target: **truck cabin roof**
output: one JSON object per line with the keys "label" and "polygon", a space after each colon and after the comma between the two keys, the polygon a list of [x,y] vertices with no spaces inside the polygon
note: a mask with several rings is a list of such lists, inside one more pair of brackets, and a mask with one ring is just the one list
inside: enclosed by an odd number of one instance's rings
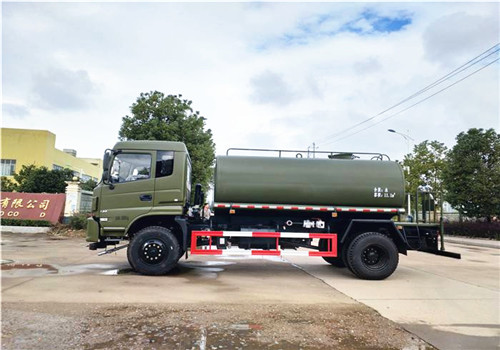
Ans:
{"label": "truck cabin roof", "polygon": [[187,149],[183,142],[165,141],[152,141],[143,140],[139,141],[124,141],[116,143],[113,149],[116,150],[161,150],[170,151],[187,152]]}

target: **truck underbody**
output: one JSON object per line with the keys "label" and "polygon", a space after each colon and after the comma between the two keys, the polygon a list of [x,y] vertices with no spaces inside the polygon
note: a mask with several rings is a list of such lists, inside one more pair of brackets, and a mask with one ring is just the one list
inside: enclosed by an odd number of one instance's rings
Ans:
{"label": "truck underbody", "polygon": [[181,222],[185,225],[166,225],[160,221],[136,232],[131,232],[126,236],[112,239],[101,237],[100,241],[90,245],[90,249],[105,248],[109,245],[115,245],[121,240],[130,240],[129,244],[102,253],[110,252],[127,247],[128,251],[127,256],[132,267],[142,273],[152,275],[165,274],[174,267],[182,256],[196,255],[231,256],[300,256],[321,257],[327,262],[336,267],[346,267],[358,277],[365,279],[384,279],[391,275],[398,265],[398,253],[407,254],[408,249],[455,258],[461,258],[459,254],[447,252],[439,246],[440,228],[438,224],[419,224],[392,220],[403,210],[392,208],[325,207],[324,206],[243,204],[215,203],[214,214],[210,220],[204,220],[196,212],[190,217],[177,217],[176,222]]}

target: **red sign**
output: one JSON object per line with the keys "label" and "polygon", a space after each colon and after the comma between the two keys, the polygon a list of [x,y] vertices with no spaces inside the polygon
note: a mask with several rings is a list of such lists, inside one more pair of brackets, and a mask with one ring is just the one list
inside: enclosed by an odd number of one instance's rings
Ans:
{"label": "red sign", "polygon": [[0,192],[1,208],[1,218],[12,219],[46,220],[52,223],[57,223],[63,214],[66,194],[27,193],[7,192]]}

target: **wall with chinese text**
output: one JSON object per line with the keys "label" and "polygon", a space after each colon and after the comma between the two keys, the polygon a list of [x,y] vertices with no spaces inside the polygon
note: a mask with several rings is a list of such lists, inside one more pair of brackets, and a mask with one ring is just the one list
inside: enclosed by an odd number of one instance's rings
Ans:
{"label": "wall with chinese text", "polygon": [[63,213],[66,195],[64,194],[29,193],[7,192],[0,192],[0,213],[1,218],[16,219],[45,220],[55,224],[61,220]]}

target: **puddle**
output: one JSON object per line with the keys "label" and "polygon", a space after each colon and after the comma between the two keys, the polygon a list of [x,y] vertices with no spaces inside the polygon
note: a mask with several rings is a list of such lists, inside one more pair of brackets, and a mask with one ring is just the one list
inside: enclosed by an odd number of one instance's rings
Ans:
{"label": "puddle", "polygon": [[246,324],[234,324],[229,327],[229,329],[234,330],[248,331],[253,330],[261,330],[262,328],[262,326],[258,324],[248,324],[244,323]]}
{"label": "puddle", "polygon": [[120,269],[114,269],[105,271],[100,273],[102,275],[114,276],[119,275],[134,274],[138,274],[131,268],[124,268]]}
{"label": "puddle", "polygon": [[116,274],[120,273],[119,271],[125,271],[128,269],[116,269],[121,265],[101,264],[90,264],[74,265],[62,266],[45,264],[29,263],[19,264],[21,263],[15,263],[11,260],[2,260],[1,269],[2,273],[2,277],[39,277],[49,275],[71,275],[87,273],[94,273],[113,271],[118,271]]}
{"label": "puddle", "polygon": [[219,273],[225,270],[223,267],[212,267],[215,266],[225,266],[234,264],[235,263],[227,262],[208,261],[206,262],[193,261],[191,262],[186,262],[178,263],[178,272],[175,274],[184,277],[200,277],[204,279],[216,279]]}
{"label": "puddle", "polygon": [[115,270],[121,266],[109,264],[84,264],[80,265],[72,265],[64,266],[59,268],[59,275],[70,275],[88,273],[101,273],[112,270]]}
{"label": "puddle", "polygon": [[1,264],[2,277],[33,277],[59,273],[58,272],[58,269],[51,265],[45,264],[19,264],[12,263],[8,264]]}
{"label": "puddle", "polygon": [[[127,264],[87,264],[60,266],[45,264],[28,263],[22,264],[15,264],[13,260],[6,260],[1,260],[2,277],[36,277],[48,275],[73,275],[89,273],[110,276],[126,275],[131,274],[131,275],[138,274]],[[179,263],[171,272],[164,276],[175,276],[191,278],[216,279],[219,273],[223,272],[226,266],[235,264],[234,262],[214,261],[187,261]]]}
{"label": "puddle", "polygon": [[[232,262],[210,261],[188,261],[184,262],[179,262],[177,266],[164,276],[194,277],[212,279],[216,279],[219,273],[225,270],[222,266],[232,265]],[[130,267],[122,268],[117,268],[115,265],[98,274],[109,276],[126,275],[137,275],[139,274]]]}
{"label": "puddle", "polygon": [[235,264],[234,262],[218,261],[200,261],[191,260],[187,261],[183,261],[178,263],[189,267],[196,267],[215,266],[226,266]]}
{"label": "puddle", "polygon": [[139,324],[136,328],[127,335],[113,340],[104,341],[100,343],[85,344],[85,349],[105,349],[110,347],[125,348],[131,344],[138,345],[144,348],[151,349],[155,348],[160,349],[220,350],[252,349],[291,350],[307,349],[308,347],[301,346],[284,340],[278,341],[261,340],[261,336],[260,332],[261,326],[256,324],[236,324],[226,328],[221,328],[215,325],[206,327],[188,326],[177,326],[149,327]]}

